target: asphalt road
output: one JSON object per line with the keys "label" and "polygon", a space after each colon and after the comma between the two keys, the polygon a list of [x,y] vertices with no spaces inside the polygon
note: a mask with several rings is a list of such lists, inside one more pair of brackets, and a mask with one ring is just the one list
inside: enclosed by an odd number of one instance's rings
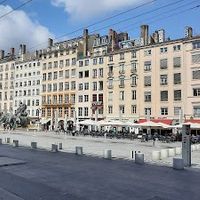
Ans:
{"label": "asphalt road", "polygon": [[200,200],[200,195],[199,191],[200,187],[200,169],[188,169],[181,171],[174,170],[168,167],[163,167],[148,165],[137,165],[131,161],[123,160],[108,160],[85,156],[78,156],[74,154],[58,152],[58,153],[22,148],[16,148],[6,145],[0,145],[0,156],[6,156],[10,158],[19,159],[25,161],[25,164],[0,167],[0,200],[74,200]]}

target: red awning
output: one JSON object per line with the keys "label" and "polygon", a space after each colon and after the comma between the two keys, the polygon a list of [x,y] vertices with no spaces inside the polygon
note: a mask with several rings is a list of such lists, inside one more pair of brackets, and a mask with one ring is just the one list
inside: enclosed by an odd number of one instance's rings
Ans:
{"label": "red awning", "polygon": [[191,119],[189,120],[185,120],[185,123],[191,122],[192,123],[200,123],[200,119]]}
{"label": "red awning", "polygon": [[[161,122],[162,123],[169,125],[171,125],[173,120],[171,119],[153,119],[149,121],[151,121],[157,123]],[[142,123],[148,121],[145,119],[139,119],[139,122],[137,123]]]}

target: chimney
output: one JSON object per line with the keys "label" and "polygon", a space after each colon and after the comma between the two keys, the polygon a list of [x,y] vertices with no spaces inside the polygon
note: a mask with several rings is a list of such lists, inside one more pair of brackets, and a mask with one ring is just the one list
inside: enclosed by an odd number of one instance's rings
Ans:
{"label": "chimney", "polygon": [[24,43],[22,46],[22,54],[26,54],[26,45]]}
{"label": "chimney", "polygon": [[53,39],[52,38],[48,38],[48,47],[52,47],[53,45]]}
{"label": "chimney", "polygon": [[36,49],[35,54],[36,60],[39,56],[39,51],[37,50]]}
{"label": "chimney", "polygon": [[13,56],[15,55],[15,48],[11,48],[10,51],[10,55]]}
{"label": "chimney", "polygon": [[24,45],[20,44],[19,53],[19,55],[22,55],[22,46]]}
{"label": "chimney", "polygon": [[123,40],[125,41],[129,40],[128,33],[126,32],[125,31]]}
{"label": "chimney", "polygon": [[155,33],[153,33],[153,38],[155,43],[158,43],[159,42],[159,38],[158,31],[155,31]]}
{"label": "chimney", "polygon": [[88,33],[88,29],[84,29],[83,34],[83,56],[86,57],[87,56],[88,48],[88,37],[89,39]]}
{"label": "chimney", "polygon": [[188,27],[188,25],[185,29],[185,37],[188,38],[192,38],[193,36],[193,31],[192,27]]}
{"label": "chimney", "polygon": [[149,36],[148,37],[149,33],[149,26],[147,25],[141,25],[141,35],[140,35],[142,42],[143,40],[143,45],[147,45],[148,44],[148,40]]}
{"label": "chimney", "polygon": [[165,42],[165,30],[163,29],[159,30],[158,31],[158,37],[159,43]]}
{"label": "chimney", "polygon": [[4,54],[5,54],[4,50],[0,50],[0,60],[4,58]]}
{"label": "chimney", "polygon": [[117,45],[117,35],[116,31],[115,31],[111,29],[109,31],[109,38],[111,45],[111,50],[114,51]]}

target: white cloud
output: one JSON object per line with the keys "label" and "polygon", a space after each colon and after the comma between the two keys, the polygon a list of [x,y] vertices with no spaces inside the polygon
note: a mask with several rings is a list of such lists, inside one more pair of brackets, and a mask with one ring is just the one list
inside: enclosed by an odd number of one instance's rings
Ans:
{"label": "white cloud", "polygon": [[[39,44],[46,43],[47,45],[47,41],[48,37],[52,37],[53,36],[47,28],[41,25],[37,22],[32,21],[30,17],[23,11],[19,10],[17,10],[12,13],[0,19],[0,49],[8,50],[9,48],[14,47],[19,48],[19,44],[24,43],[22,44],[26,44],[28,48],[33,47],[34,47]],[[11,6],[6,6],[0,5],[0,11],[1,15],[2,15],[12,10]],[[36,48],[41,48],[41,46],[37,46]]]}
{"label": "white cloud", "polygon": [[53,5],[59,7],[64,7],[65,11],[70,15],[70,18],[77,20],[81,20],[90,19],[90,18],[99,16],[106,13],[112,12],[116,10],[121,10],[124,8],[128,8],[131,6],[137,5],[143,2],[147,2],[150,0],[51,0]]}

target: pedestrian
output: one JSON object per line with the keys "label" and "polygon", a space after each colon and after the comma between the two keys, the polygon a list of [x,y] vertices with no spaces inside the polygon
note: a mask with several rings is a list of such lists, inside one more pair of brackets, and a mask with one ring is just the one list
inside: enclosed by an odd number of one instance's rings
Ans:
{"label": "pedestrian", "polygon": [[156,139],[155,135],[153,135],[153,146],[155,146],[155,143]]}

